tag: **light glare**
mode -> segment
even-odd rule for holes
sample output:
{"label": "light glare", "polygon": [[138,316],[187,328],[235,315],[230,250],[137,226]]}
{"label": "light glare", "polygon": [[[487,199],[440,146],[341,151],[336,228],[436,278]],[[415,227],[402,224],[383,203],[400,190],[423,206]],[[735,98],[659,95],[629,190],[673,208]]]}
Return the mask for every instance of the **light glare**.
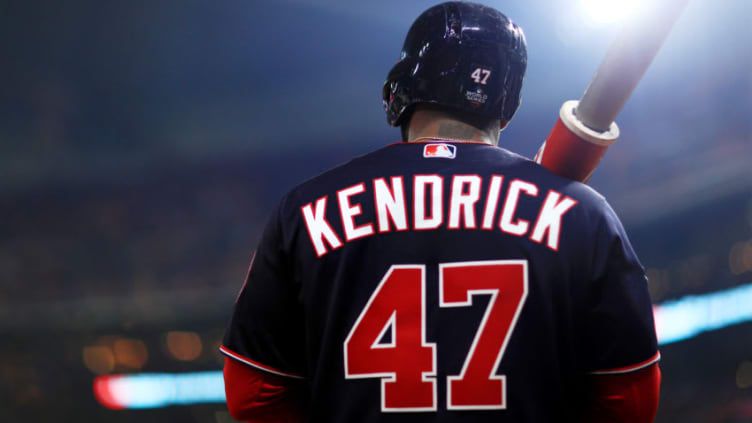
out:
{"label": "light glare", "polygon": [[614,23],[625,19],[636,12],[640,5],[640,1],[634,0],[580,0],[581,7],[590,20],[594,22],[603,24]]}

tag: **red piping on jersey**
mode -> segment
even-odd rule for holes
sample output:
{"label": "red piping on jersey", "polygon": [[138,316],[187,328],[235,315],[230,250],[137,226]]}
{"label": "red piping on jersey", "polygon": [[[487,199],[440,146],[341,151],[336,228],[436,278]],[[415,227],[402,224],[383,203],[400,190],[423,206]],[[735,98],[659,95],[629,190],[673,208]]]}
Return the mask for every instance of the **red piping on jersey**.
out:
{"label": "red piping on jersey", "polygon": [[230,350],[221,344],[220,348],[220,352],[236,360],[256,368],[276,375],[288,377],[298,379],[304,379],[304,377],[296,374],[281,371],[274,368],[257,362],[251,359],[234,352]]}
{"label": "red piping on jersey", "polygon": [[629,366],[621,367],[617,368],[594,371],[588,372],[593,375],[614,374],[618,374],[627,373],[642,369],[651,365],[659,361],[661,357],[660,352],[656,352],[652,357],[646,360],[636,364]]}
{"label": "red piping on jersey", "polygon": [[415,141],[403,141],[399,142],[391,143],[385,146],[388,147],[398,145],[423,144],[447,143],[450,144],[477,144],[484,145],[497,148],[501,148],[499,146],[479,141],[457,140],[449,139],[435,138],[435,139]]}

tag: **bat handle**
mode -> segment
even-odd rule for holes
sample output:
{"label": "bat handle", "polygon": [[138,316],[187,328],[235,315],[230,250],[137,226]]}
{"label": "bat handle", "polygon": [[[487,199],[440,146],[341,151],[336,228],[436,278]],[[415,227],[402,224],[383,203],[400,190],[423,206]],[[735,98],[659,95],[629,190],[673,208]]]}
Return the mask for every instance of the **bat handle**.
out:
{"label": "bat handle", "polygon": [[565,101],[561,108],[558,120],[535,156],[534,160],[557,175],[581,182],[587,183],[607,148],[616,141],[619,135],[619,129],[615,122],[611,123],[607,131],[601,132],[595,131],[583,123],[575,114],[579,101],[575,100]]}

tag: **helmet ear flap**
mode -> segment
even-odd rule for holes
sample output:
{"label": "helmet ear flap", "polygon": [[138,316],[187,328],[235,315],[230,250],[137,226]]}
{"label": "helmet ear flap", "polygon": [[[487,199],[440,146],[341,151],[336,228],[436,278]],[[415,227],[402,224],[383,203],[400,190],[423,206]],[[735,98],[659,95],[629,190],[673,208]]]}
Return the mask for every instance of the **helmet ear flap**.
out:
{"label": "helmet ear flap", "polygon": [[389,73],[387,78],[383,85],[382,92],[383,105],[386,112],[389,124],[393,126],[399,126],[404,120],[407,109],[411,104],[412,94],[411,79],[409,75],[415,65],[415,60],[411,58],[406,58],[397,62]]}

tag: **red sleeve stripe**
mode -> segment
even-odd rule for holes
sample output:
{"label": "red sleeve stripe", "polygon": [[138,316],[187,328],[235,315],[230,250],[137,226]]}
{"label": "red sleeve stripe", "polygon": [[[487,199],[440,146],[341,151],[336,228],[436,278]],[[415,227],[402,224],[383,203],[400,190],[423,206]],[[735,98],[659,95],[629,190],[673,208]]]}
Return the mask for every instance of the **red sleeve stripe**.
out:
{"label": "red sleeve stripe", "polygon": [[596,375],[617,374],[621,374],[628,373],[642,369],[647,367],[659,361],[661,357],[659,351],[656,354],[647,360],[641,362],[634,365],[611,369],[592,371],[588,373]]}
{"label": "red sleeve stripe", "polygon": [[296,374],[280,371],[271,367],[257,362],[234,352],[225,347],[226,346],[220,345],[220,352],[231,358],[263,371],[271,373],[276,375],[298,379],[304,379],[304,377]]}

